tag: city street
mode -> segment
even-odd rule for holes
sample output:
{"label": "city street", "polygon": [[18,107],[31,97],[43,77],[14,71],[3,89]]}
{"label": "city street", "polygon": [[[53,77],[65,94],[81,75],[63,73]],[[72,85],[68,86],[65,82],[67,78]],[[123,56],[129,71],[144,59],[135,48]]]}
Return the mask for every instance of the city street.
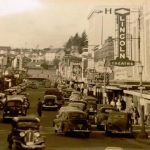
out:
{"label": "city street", "polygon": [[[56,135],[52,126],[53,119],[54,119],[57,112],[55,111],[46,111],[42,113],[41,122],[41,133],[45,136],[46,140],[46,150],[75,150],[77,149],[86,150],[90,149],[95,150],[103,150],[107,147],[121,147],[128,150],[136,150],[140,149],[149,150],[150,146],[138,142],[133,138],[122,136],[107,137],[103,131],[97,131],[94,128],[89,138],[85,138],[78,136],[72,136]],[[36,113],[36,109],[38,97],[42,99],[43,94],[45,90],[46,89],[43,88],[39,89],[30,89],[26,91],[29,92],[30,96],[29,97],[31,105],[30,109],[29,110],[28,115],[37,115]],[[8,148],[7,140],[7,136],[10,132],[11,127],[10,124],[8,124],[0,122],[0,150],[7,150]],[[0,116],[2,119],[2,111],[0,111]]]}

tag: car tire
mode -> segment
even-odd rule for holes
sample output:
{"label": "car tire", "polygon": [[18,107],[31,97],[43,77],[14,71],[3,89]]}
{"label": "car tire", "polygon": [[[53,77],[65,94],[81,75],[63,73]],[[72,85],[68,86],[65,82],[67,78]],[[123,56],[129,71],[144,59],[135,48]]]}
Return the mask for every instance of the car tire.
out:
{"label": "car tire", "polygon": [[108,131],[107,126],[105,123],[104,127],[105,135],[110,136],[111,135],[111,131]]}
{"label": "car tire", "polygon": [[53,121],[54,132],[57,133],[58,133],[58,130],[55,123]]}
{"label": "car tire", "polygon": [[90,134],[91,133],[84,133],[84,137],[87,138],[89,138]]}

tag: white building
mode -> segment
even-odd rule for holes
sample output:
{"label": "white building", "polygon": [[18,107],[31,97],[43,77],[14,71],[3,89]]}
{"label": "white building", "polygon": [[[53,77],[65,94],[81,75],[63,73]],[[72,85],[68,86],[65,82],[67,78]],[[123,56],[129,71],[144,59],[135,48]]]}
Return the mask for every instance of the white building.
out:
{"label": "white building", "polygon": [[[130,18],[129,16],[130,25],[128,21],[128,25],[129,27],[128,30],[128,36],[126,37],[130,38],[127,43],[127,57],[132,60],[135,61],[135,66],[125,67],[114,67],[114,79],[120,81],[139,81],[139,74],[138,67],[139,57],[141,62],[144,67],[143,74],[143,80],[146,81],[150,81],[149,75],[150,73],[150,62],[149,64],[150,53],[149,49],[150,49],[150,9],[148,0],[146,0],[145,3],[138,3],[137,6],[124,6],[125,8],[129,8],[130,10]],[[89,59],[88,64],[88,68],[94,68],[95,66],[93,59],[94,55],[94,49],[99,48],[101,48],[103,43],[108,37],[109,36],[116,38],[116,32],[115,34],[116,24],[116,16],[114,12],[115,8],[122,8],[122,6],[114,6],[110,8],[110,6],[106,7],[98,7],[92,11],[88,17],[89,24],[88,39],[89,45],[88,49],[89,51],[89,55],[91,55],[91,59]],[[142,10],[141,8],[140,27],[140,52],[139,54],[138,43],[139,32],[138,19],[139,15],[138,11],[140,7],[144,9]],[[117,54],[117,45],[115,44],[114,58],[116,58]],[[131,45],[131,34],[132,36],[132,48]],[[132,54],[131,51],[131,47],[132,49]]]}

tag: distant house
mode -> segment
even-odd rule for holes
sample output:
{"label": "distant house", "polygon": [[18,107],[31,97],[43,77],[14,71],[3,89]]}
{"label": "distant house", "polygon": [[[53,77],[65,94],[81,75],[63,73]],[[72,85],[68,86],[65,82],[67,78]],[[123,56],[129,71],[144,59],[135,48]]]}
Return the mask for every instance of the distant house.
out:
{"label": "distant house", "polygon": [[56,57],[57,55],[58,57],[57,53],[61,50],[58,48],[54,49],[48,49],[45,51],[44,60],[47,62],[51,63]]}

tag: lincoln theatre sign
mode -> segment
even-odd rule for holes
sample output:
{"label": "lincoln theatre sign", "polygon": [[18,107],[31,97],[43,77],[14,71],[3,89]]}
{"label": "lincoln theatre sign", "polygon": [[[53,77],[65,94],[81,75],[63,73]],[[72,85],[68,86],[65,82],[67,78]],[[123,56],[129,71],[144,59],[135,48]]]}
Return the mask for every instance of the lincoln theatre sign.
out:
{"label": "lincoln theatre sign", "polygon": [[118,50],[117,48],[118,51],[116,59],[111,61],[111,65],[118,66],[123,66],[121,67],[128,66],[132,66],[134,65],[134,61],[130,60],[129,59],[126,55],[127,51],[127,42],[126,38],[127,32],[127,25],[126,21],[127,15],[131,14],[130,13],[130,9],[124,8],[118,8],[120,9],[115,9],[115,13],[117,16],[117,21],[118,31],[117,29],[118,34],[116,35],[118,35],[117,39],[118,43],[118,48],[117,46]]}

